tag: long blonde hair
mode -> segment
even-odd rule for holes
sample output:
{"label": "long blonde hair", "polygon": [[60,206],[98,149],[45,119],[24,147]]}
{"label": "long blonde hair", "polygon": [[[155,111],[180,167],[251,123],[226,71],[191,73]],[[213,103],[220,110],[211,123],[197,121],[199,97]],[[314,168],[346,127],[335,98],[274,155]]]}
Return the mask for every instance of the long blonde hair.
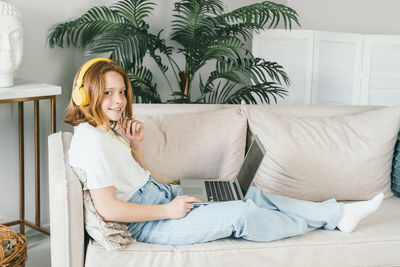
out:
{"label": "long blonde hair", "polygon": [[[84,76],[83,85],[87,90],[89,98],[89,105],[81,107],[75,104],[71,98],[69,105],[68,105],[64,122],[69,124],[75,126],[83,122],[87,122],[95,127],[100,126],[104,126],[109,130],[109,127],[114,128],[118,122],[111,122],[111,125],[101,109],[101,102],[105,89],[105,73],[111,71],[115,71],[123,77],[126,88],[125,94],[127,101],[126,107],[122,115],[122,118],[132,118],[132,90],[131,83],[127,74],[123,68],[113,61],[99,61],[92,65],[87,71]],[[73,88],[74,88],[81,69],[81,67],[77,72],[74,79]],[[89,117],[80,109],[82,108],[94,118]]]}

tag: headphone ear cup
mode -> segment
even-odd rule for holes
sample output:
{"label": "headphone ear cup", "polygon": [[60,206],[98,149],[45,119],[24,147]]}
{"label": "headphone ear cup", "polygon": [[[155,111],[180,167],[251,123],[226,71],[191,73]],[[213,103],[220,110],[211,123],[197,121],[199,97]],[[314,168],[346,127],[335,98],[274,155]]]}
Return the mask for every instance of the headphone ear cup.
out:
{"label": "headphone ear cup", "polygon": [[89,97],[86,89],[83,86],[77,89],[74,89],[72,93],[72,99],[75,104],[79,106],[85,106],[89,104]]}

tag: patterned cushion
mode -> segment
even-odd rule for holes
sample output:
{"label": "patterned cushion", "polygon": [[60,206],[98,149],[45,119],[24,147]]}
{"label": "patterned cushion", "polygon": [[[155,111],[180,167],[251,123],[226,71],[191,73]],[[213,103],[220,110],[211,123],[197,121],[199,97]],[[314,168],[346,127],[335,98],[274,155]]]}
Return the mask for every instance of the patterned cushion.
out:
{"label": "patterned cushion", "polygon": [[391,177],[392,175],[392,190],[397,197],[400,197],[400,131],[399,133],[395,147],[394,155],[393,159],[392,172]]}
{"label": "patterned cushion", "polygon": [[104,221],[102,217],[98,214],[95,208],[88,189],[87,188],[87,181],[86,172],[79,168],[73,167],[72,169],[78,177],[82,185],[83,192],[84,212],[84,218],[85,228],[89,235],[96,241],[102,245],[108,250],[119,249],[123,248],[135,241],[127,230],[127,226],[125,224],[116,222],[110,222]]}

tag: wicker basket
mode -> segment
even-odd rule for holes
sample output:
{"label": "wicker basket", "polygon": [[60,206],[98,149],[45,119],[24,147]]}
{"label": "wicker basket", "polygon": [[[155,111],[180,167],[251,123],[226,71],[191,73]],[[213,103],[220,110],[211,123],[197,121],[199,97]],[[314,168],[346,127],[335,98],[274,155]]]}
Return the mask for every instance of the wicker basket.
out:
{"label": "wicker basket", "polygon": [[3,225],[0,225],[0,266],[3,267],[25,266],[26,258],[27,260],[27,241],[26,237],[7,227]]}

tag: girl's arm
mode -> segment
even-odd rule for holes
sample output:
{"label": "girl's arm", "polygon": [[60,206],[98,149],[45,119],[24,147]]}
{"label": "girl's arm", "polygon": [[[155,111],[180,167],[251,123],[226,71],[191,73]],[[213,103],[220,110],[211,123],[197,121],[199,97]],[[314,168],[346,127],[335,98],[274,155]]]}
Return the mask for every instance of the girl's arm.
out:
{"label": "girl's arm", "polygon": [[90,193],[96,210],[105,221],[128,222],[137,222],[167,219],[176,219],[184,217],[193,207],[193,202],[201,202],[203,201],[195,197],[183,196],[178,196],[168,204],[158,205],[145,205],[126,202],[116,198],[114,186],[110,186],[102,189],[90,189]]}

